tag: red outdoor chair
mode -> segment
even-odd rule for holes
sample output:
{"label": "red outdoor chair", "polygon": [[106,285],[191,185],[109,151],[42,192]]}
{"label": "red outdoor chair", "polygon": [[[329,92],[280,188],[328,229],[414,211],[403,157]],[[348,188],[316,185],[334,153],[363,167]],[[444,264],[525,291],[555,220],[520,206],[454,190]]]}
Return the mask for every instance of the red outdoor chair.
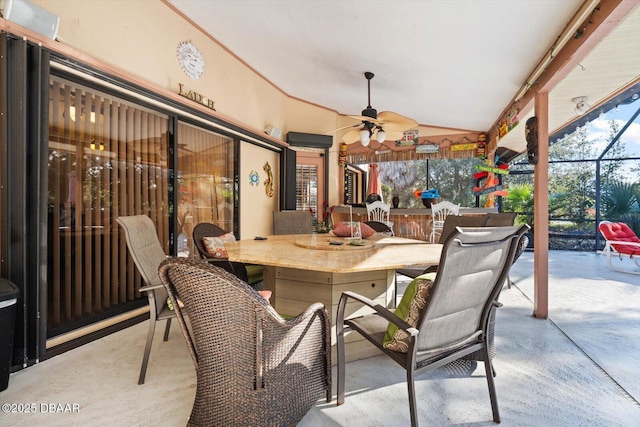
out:
{"label": "red outdoor chair", "polygon": [[[602,221],[599,225],[598,229],[604,237],[606,241],[605,247],[602,252],[607,255],[609,266],[612,270],[627,273],[636,274],[640,274],[640,239],[627,224],[620,222],[616,222]],[[625,268],[617,267],[612,261],[612,255],[617,256],[620,261],[627,257],[634,261],[638,268],[633,270]]]}

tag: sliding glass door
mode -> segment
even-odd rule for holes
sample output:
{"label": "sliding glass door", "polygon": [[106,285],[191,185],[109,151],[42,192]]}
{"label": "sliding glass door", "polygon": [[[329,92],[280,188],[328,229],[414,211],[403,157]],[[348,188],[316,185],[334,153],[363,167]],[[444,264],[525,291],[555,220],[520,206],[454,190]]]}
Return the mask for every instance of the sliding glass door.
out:
{"label": "sliding glass door", "polygon": [[167,253],[169,248],[169,183],[168,133],[169,121],[166,115],[80,85],[52,76],[50,83],[48,181],[48,336],[65,331],[65,325],[82,323],[84,319],[107,314],[130,302],[144,297],[139,292],[142,281],[128,254],[124,237],[114,220],[120,215],[148,214],[156,225],[159,238]]}

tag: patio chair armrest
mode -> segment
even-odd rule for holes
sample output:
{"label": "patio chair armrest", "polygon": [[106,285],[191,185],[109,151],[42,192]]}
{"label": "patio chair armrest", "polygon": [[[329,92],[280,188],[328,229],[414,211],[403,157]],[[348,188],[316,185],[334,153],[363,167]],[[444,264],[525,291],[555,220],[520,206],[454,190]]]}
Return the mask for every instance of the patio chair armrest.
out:
{"label": "patio chair armrest", "polygon": [[227,259],[229,258],[209,257],[204,257],[199,260],[209,263],[213,265],[218,264],[229,263],[231,262]]}
{"label": "patio chair armrest", "polygon": [[640,242],[624,241],[611,240],[605,239],[607,244],[614,245],[620,245],[629,246],[640,247]]}
{"label": "patio chair armrest", "polygon": [[248,281],[247,273],[243,263],[232,261],[227,258],[209,257],[199,259],[199,260],[220,268],[238,277],[245,282],[249,282]]}
{"label": "patio chair armrest", "polygon": [[359,294],[350,291],[342,292],[341,300],[338,306],[346,306],[346,298],[351,298],[356,300],[376,311],[376,313],[390,322],[394,323],[399,328],[403,330],[410,336],[418,336],[419,330],[407,323],[385,307],[374,301]]}
{"label": "patio chair armrest", "polygon": [[[280,360],[283,354],[287,354],[288,363],[301,363],[306,365],[311,371],[331,373],[331,341],[330,314],[323,303],[313,303],[304,312],[293,318],[285,320],[269,306],[266,309],[267,329],[270,333],[265,333],[265,341],[269,343],[265,347],[266,360]],[[312,363],[318,351],[324,354],[322,365]],[[290,352],[293,347],[302,351]],[[319,339],[322,344],[320,350],[318,347]],[[328,379],[330,385],[330,374],[326,374]]]}
{"label": "patio chair armrest", "polygon": [[636,248],[640,249],[640,242],[630,241],[625,241],[611,240],[605,239],[605,246],[603,250],[603,253],[610,257],[612,254],[620,256],[628,256],[632,258],[638,258],[640,255],[636,253]]}
{"label": "patio chair armrest", "polygon": [[324,304],[320,303],[312,303],[306,310],[300,314],[294,317],[289,319],[284,322],[288,327],[292,327],[298,324],[306,322],[310,318],[317,314],[324,320],[328,321],[329,315],[327,310]]}
{"label": "patio chair armrest", "polygon": [[153,285],[143,286],[139,288],[139,291],[142,292],[147,292],[162,288],[164,288],[164,285],[162,284],[156,284],[158,285]]}

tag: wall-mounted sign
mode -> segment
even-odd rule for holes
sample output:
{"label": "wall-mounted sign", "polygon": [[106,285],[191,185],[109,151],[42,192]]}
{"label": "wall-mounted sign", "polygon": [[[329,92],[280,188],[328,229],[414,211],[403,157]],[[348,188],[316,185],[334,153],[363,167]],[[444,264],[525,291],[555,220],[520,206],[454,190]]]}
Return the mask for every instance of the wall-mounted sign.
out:
{"label": "wall-mounted sign", "polygon": [[501,167],[494,167],[486,165],[476,165],[475,168],[480,171],[484,171],[492,173],[507,175],[509,174],[509,170],[505,168]]}
{"label": "wall-mounted sign", "polygon": [[497,186],[486,188],[482,188],[474,187],[474,195],[477,196],[483,195],[500,191],[503,189],[503,185],[495,185]]}
{"label": "wall-mounted sign", "polygon": [[439,145],[435,144],[424,144],[420,145],[416,145],[416,153],[425,154],[433,153],[437,153],[439,150]]}
{"label": "wall-mounted sign", "polygon": [[185,89],[184,84],[179,83],[179,95],[198,103],[201,104],[214,111],[216,111],[215,106],[215,102],[209,98],[205,96],[194,91]]}
{"label": "wall-mounted sign", "polygon": [[453,144],[450,146],[450,150],[453,151],[458,151],[475,150],[479,147],[477,143],[460,143],[458,144]]}
{"label": "wall-mounted sign", "polygon": [[400,140],[396,141],[396,146],[409,146],[414,145],[418,143],[418,138],[419,134],[418,130],[410,130],[405,132],[404,131],[403,136]]}

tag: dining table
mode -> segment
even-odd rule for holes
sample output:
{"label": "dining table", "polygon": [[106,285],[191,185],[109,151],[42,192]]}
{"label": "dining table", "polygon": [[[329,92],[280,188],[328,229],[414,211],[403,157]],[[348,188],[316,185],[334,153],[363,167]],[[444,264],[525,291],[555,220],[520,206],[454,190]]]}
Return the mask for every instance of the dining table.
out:
{"label": "dining table", "polygon": [[[352,291],[371,299],[388,308],[396,307],[396,269],[427,265],[435,265],[439,263],[442,245],[428,243],[424,241],[380,234],[376,234],[366,239],[356,239],[335,236],[331,233],[315,234],[275,235],[237,241],[225,244],[229,260],[243,263],[264,265],[263,288],[272,292],[271,303],[277,312],[286,317],[299,315],[313,302],[322,302],[330,312],[331,324],[332,360],[335,360],[335,321],[339,299],[343,291]],[[347,334],[345,338],[347,361],[356,360],[380,354],[378,350],[358,334]],[[346,308],[346,315],[353,316],[368,314],[371,310],[350,302]]]}

